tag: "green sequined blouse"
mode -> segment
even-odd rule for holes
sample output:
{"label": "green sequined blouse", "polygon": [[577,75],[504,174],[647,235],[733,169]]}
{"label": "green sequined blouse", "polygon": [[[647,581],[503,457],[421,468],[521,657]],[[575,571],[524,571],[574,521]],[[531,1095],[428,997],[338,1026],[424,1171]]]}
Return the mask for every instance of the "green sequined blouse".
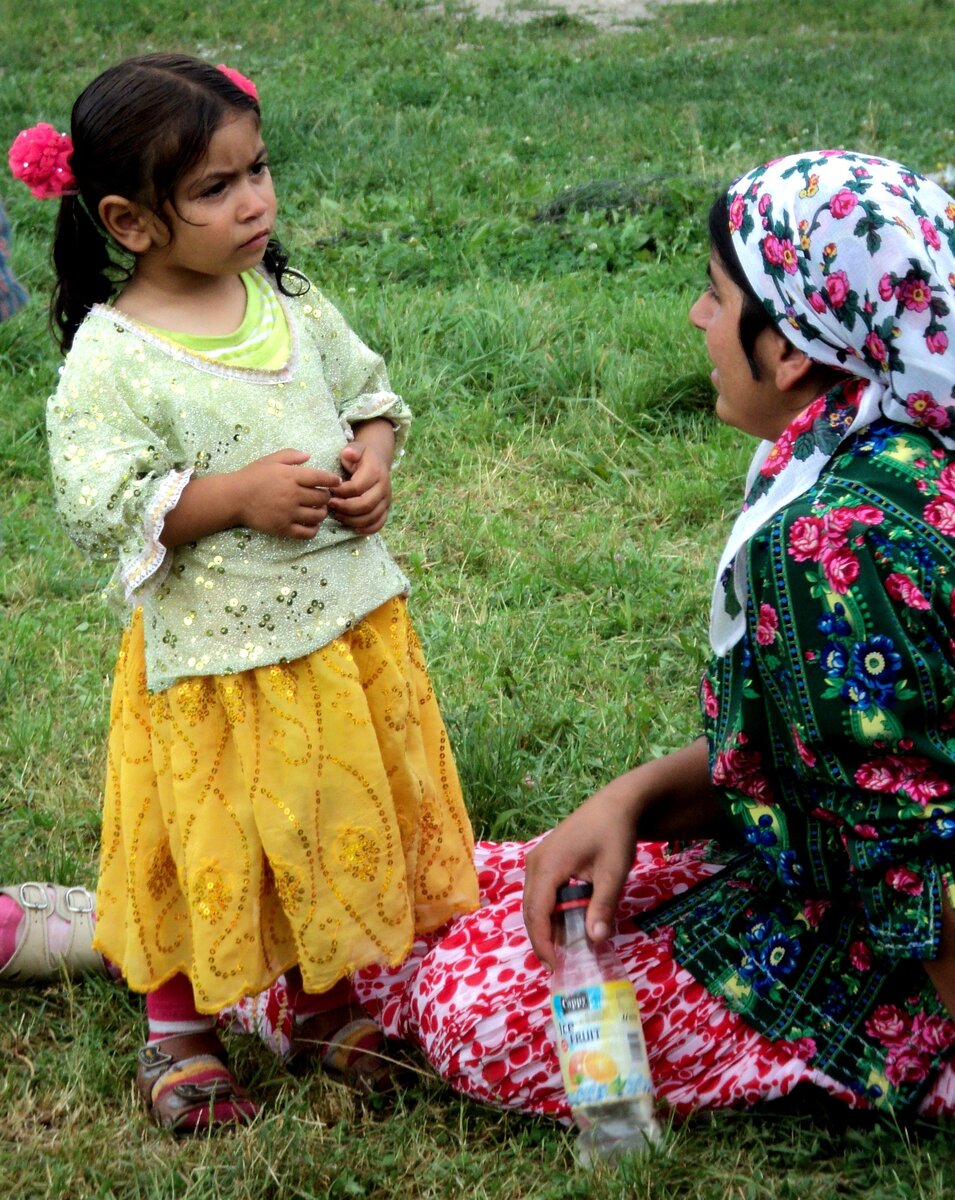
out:
{"label": "green sequined blouse", "polygon": [[78,331],[46,413],[55,500],[72,538],[91,555],[117,563],[108,592],[129,610],[143,606],[149,690],[159,691],[188,676],[229,673],[297,658],[329,642],[386,600],[408,591],[409,584],[379,535],[363,536],[328,518],[312,541],[284,539],[246,528],[233,528],[168,551],[159,540],[164,520],[192,476],[235,471],[262,456],[290,446],[310,453],[311,467],[336,471],[354,424],[380,417],[393,421],[399,455],[412,414],[401,398],[392,391],[383,360],[360,341],[335,307],[314,287],[300,297],[279,297],[289,325],[292,352],[286,365],[273,370],[228,366],[179,346],[108,306],[96,305]]}

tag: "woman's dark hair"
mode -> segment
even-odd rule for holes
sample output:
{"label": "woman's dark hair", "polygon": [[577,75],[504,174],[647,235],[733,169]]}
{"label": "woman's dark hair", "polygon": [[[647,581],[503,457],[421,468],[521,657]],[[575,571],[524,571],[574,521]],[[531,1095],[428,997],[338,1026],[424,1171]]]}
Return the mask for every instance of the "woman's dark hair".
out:
{"label": "woman's dark hair", "polygon": [[711,249],[731,279],[740,289],[743,295],[739,324],[739,338],[754,379],[760,379],[760,369],[755,357],[755,344],[760,332],[774,324],[762,301],[753,289],[743,271],[730,233],[729,218],[729,195],[724,192],[714,202],[709,210],[708,223]]}
{"label": "woman's dark hair", "polygon": [[[62,197],[54,238],[53,259],[57,280],[51,303],[51,325],[62,350],[68,350],[79,327],[92,305],[108,301],[118,285],[130,277],[133,268],[126,257],[114,258],[115,245],[109,238],[98,215],[99,202],[112,193],[147,206],[168,224],[163,208],[172,202],[177,183],[204,157],[213,136],[226,117],[245,113],[260,117],[259,103],[214,66],[187,55],[151,54],[127,59],[104,72],[86,87],[73,106],[71,124],[73,147],[70,164],[80,194]],[[308,287],[304,277],[287,268],[287,255],[274,238],[267,248],[263,262],[285,294],[297,294]],[[285,275],[306,285],[294,291],[282,285]]]}

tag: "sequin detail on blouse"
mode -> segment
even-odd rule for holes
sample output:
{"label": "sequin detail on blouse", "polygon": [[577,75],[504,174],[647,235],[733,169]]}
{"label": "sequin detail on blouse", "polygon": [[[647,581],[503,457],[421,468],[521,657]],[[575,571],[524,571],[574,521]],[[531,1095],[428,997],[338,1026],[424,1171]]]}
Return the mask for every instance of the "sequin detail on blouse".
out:
{"label": "sequin detail on blouse", "polygon": [[190,477],[240,469],[257,458],[292,445],[310,454],[310,467],[337,471],[354,422],[384,417],[395,423],[398,455],[412,414],[391,389],[382,359],[359,340],[332,304],[314,289],[301,298],[282,298],[293,347],[288,364],[280,370],[247,369],[220,364],[177,346],[112,309],[97,305],[78,332],[47,415],[55,500],[74,540],[92,555],[118,563],[110,591],[121,605],[142,604],[146,630],[148,684],[154,692],[188,676],[229,673],[295,658],[328,643],[388,599],[407,592],[409,585],[379,536],[364,537],[328,518],[312,541],[282,539],[247,528],[232,528],[168,552],[158,541],[164,519]]}

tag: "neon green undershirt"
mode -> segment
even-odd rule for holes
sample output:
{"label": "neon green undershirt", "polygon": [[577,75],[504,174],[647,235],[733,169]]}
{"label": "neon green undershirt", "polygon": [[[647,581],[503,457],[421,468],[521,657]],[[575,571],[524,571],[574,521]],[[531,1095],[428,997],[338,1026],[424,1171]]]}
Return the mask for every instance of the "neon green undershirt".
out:
{"label": "neon green undershirt", "polygon": [[244,271],[240,276],[246,289],[247,301],[245,314],[239,328],[226,335],[196,335],[157,329],[156,333],[168,340],[190,351],[234,367],[258,369],[278,369],[286,365],[290,356],[291,344],[289,329],[284,313],[273,289],[266,279],[257,271]]}

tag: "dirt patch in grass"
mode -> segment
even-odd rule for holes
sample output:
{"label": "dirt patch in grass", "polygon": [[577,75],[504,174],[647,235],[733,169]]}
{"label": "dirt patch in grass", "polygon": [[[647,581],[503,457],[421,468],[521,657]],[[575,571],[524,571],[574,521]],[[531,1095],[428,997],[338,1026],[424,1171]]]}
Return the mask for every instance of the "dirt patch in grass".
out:
{"label": "dirt patch in grass", "polygon": [[632,27],[635,23],[653,18],[660,9],[668,5],[697,2],[701,0],[460,0],[461,6],[469,8],[482,17],[492,17],[513,23],[520,23],[547,18],[559,18],[564,15],[583,19],[602,29],[622,31]]}

